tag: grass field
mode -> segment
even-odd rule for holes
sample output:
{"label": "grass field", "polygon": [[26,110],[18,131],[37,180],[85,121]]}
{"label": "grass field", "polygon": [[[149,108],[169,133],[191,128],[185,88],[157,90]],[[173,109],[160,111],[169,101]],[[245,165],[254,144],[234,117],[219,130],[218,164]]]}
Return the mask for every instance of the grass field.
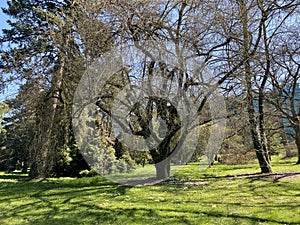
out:
{"label": "grass field", "polygon": [[0,173],[0,225],[25,224],[54,225],[75,224],[122,224],[223,224],[300,224],[300,174],[300,165],[294,165],[295,159],[290,161],[276,160],[273,164],[274,174],[267,176],[259,176],[259,167],[255,164],[234,166],[218,165],[205,170],[200,170],[197,164],[186,165],[173,177],[167,182],[151,186],[133,187],[127,187],[115,184],[101,177],[73,179],[69,178],[51,179],[44,181],[28,181],[27,177],[18,173],[8,174]]}

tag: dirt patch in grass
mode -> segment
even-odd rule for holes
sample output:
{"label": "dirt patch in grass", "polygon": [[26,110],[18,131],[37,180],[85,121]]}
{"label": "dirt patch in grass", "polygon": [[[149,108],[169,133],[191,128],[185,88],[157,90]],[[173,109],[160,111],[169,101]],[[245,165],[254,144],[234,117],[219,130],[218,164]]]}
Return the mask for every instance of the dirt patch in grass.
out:
{"label": "dirt patch in grass", "polygon": [[[256,173],[242,174],[230,175],[220,176],[210,177],[207,179],[224,179],[231,178],[235,179],[243,178],[257,180],[263,180],[272,181],[276,182],[281,181],[300,180],[300,172],[281,172],[277,173],[272,173],[266,174]],[[184,187],[188,187],[197,186],[202,187],[206,185],[207,183],[204,178],[200,180],[194,179],[183,179],[173,178],[173,177],[169,179],[158,183],[155,185],[163,185],[176,187],[180,188]]]}
{"label": "dirt patch in grass", "polygon": [[244,174],[234,175],[233,177],[247,178],[252,179],[260,179],[267,180],[278,181],[284,179],[284,180],[289,179],[295,179],[293,178],[299,179],[300,177],[300,172],[283,172],[281,173],[275,173],[263,174],[259,173],[251,174]]}
{"label": "dirt patch in grass", "polygon": [[202,187],[206,185],[206,182],[202,181],[204,180],[187,179],[181,179],[173,177],[170,178],[170,179],[163,181],[157,184],[157,185],[161,186],[168,186],[180,188],[187,187],[191,187],[195,186]]}

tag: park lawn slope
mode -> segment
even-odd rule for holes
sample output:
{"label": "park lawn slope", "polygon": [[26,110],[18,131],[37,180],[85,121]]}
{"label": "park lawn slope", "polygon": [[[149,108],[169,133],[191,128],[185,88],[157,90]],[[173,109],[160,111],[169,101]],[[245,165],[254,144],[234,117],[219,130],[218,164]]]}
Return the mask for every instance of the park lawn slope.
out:
{"label": "park lawn slope", "polygon": [[274,175],[260,176],[258,166],[254,164],[234,166],[222,165],[216,165],[208,169],[199,168],[197,164],[184,165],[179,173],[166,182],[151,186],[133,187],[127,187],[115,184],[101,177],[84,178],[76,179],[69,178],[51,179],[40,181],[28,181],[26,176],[17,173],[11,174],[0,173],[0,225],[25,224],[59,225],[64,224],[159,224],[300,224],[300,181],[299,177],[300,165],[295,165],[291,162],[277,162],[273,165]]}

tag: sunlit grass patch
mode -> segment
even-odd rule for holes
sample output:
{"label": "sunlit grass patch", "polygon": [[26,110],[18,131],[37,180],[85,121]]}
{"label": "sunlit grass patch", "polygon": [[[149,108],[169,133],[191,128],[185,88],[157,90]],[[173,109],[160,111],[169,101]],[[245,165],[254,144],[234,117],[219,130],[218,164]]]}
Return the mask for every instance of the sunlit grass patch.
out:
{"label": "sunlit grass patch", "polygon": [[[79,179],[71,178],[53,178],[45,180],[36,180],[28,181],[24,175],[16,174],[9,175],[1,173],[0,194],[0,225],[31,224],[55,225],[68,224],[122,224],[223,224],[300,224],[299,216],[300,212],[300,178],[283,177],[277,180],[271,179],[263,179],[249,175],[259,173],[259,168],[256,164],[242,165],[216,165],[208,169],[199,168],[198,163],[180,166],[180,171],[168,181],[150,186],[133,187],[120,185],[100,176]],[[280,160],[273,163],[273,169],[276,173],[300,171],[299,167],[293,163],[282,164]]]}

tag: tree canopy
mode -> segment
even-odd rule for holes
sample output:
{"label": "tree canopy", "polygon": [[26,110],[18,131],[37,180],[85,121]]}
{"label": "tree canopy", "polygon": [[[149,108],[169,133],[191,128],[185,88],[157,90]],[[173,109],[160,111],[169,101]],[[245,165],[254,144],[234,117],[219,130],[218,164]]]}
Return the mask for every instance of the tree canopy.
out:
{"label": "tree canopy", "polygon": [[[0,168],[8,170],[20,168],[28,172],[32,178],[69,175],[76,176],[97,172],[103,175],[115,172],[129,172],[137,165],[155,164],[157,180],[170,176],[170,166],[191,160],[200,160],[206,155],[211,166],[218,152],[248,149],[255,153],[262,173],[272,172],[271,162],[272,146],[280,144],[278,140],[285,130],[282,126],[288,124],[292,127],[300,161],[299,76],[300,65],[299,58],[300,45],[298,32],[299,28],[299,1],[266,1],[258,0],[244,1],[196,1],[192,0],[162,1],[58,0],[29,0],[7,0],[8,7],[2,11],[11,18],[8,22],[10,28],[4,29],[0,41],[1,51],[0,60],[1,87],[18,84],[19,89],[17,95],[1,104],[1,115],[5,115],[1,126],[1,141]],[[145,143],[145,146],[130,144],[128,140],[132,143]],[[6,104],[11,112],[6,115]]]}

